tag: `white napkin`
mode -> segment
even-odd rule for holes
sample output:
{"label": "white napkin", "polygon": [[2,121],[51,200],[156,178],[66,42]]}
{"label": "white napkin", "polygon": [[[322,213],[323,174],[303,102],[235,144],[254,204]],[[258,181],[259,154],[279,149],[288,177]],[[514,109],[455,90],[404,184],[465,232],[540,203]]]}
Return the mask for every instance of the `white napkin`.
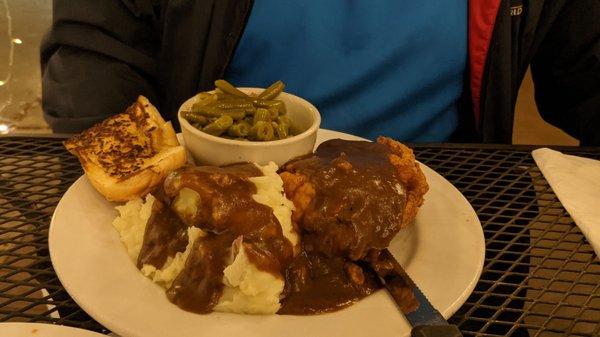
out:
{"label": "white napkin", "polygon": [[546,148],[533,150],[532,155],[537,165],[564,207],[576,223],[595,251],[597,256],[600,256],[600,161],[591,159],[568,155]]}

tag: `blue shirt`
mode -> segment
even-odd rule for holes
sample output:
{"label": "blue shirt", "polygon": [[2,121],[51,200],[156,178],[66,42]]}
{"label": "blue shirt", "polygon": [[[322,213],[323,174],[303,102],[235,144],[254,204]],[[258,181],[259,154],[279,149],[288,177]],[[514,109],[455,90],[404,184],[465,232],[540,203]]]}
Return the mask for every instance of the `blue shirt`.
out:
{"label": "blue shirt", "polygon": [[264,87],[281,78],[286,84],[286,91],[310,100],[322,114],[322,127],[350,133],[372,139],[379,135],[386,135],[400,140],[419,142],[434,142],[447,140],[457,126],[458,115],[456,103],[463,89],[463,77],[467,56],[467,0],[428,1],[392,0],[353,1],[305,0],[301,1],[281,0],[256,0],[244,31],[225,78],[238,86]]}

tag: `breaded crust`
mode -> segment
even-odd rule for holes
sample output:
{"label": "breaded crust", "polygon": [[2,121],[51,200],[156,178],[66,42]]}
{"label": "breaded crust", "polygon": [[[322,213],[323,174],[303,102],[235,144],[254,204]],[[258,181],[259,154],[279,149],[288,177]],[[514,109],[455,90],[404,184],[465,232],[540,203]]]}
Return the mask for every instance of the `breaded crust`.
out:
{"label": "breaded crust", "polygon": [[429,188],[425,177],[419,165],[416,160],[412,150],[403,144],[388,137],[381,136],[377,138],[377,143],[387,146],[393,153],[389,158],[390,163],[396,167],[398,179],[404,184],[407,192],[407,198],[402,220],[401,228],[405,227],[413,221],[417,214],[419,207],[424,203],[424,196]]}
{"label": "breaded crust", "polygon": [[[377,142],[389,148],[392,153],[388,158],[390,163],[396,168],[396,175],[405,188],[406,192],[406,201],[402,216],[400,228],[408,226],[415,218],[419,208],[424,203],[424,196],[429,188],[425,177],[419,165],[416,160],[412,150],[406,146],[388,137],[378,137]],[[294,202],[295,210],[292,214],[292,219],[296,228],[303,217],[305,212],[316,193],[315,187],[304,174],[284,171],[280,173],[284,186],[284,190],[288,198]]]}

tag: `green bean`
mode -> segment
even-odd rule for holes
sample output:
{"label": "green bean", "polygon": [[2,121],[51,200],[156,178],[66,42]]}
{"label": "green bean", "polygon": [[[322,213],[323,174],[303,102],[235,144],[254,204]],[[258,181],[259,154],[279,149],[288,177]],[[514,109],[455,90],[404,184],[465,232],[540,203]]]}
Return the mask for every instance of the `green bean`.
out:
{"label": "green bean", "polygon": [[214,94],[218,101],[223,100],[228,97],[231,97],[231,95],[227,95],[220,90],[221,89],[217,89],[219,88],[215,89]]}
{"label": "green bean", "polygon": [[282,115],[286,113],[286,108],[284,103],[280,100],[262,100],[258,99],[253,101],[254,105],[258,107],[267,108],[276,108],[279,112],[279,114],[283,114]]}
{"label": "green bean", "polygon": [[196,100],[202,100],[213,96],[214,94],[210,92],[200,92],[195,96]]}
{"label": "green bean", "polygon": [[225,115],[230,116],[232,119],[237,120],[243,119],[246,115],[245,109],[231,109],[225,110],[214,107],[204,107],[196,114],[209,118],[218,118]]}
{"label": "green bean", "polygon": [[301,132],[292,123],[290,119],[286,117],[286,104],[281,100],[276,98],[284,91],[285,85],[281,80],[275,82],[258,95],[249,95],[241,91],[223,79],[215,81],[215,90],[196,94],[195,101],[190,110],[182,112],[182,117],[187,120],[195,127],[207,133],[229,139],[250,140],[262,141],[287,138]]}
{"label": "green bean", "polygon": [[206,125],[208,122],[207,118],[195,112],[191,111],[185,111],[183,112],[182,113],[182,117],[192,123],[194,123],[202,125]]}
{"label": "green bean", "polygon": [[223,111],[223,115],[227,115],[231,117],[233,120],[238,121],[243,119],[246,115],[246,111],[243,109],[231,109]]}
{"label": "green bean", "polygon": [[250,133],[252,134],[254,139],[261,141],[267,141],[274,140],[274,131],[272,126],[270,122],[264,121],[258,121],[251,129]]}
{"label": "green bean", "polygon": [[233,125],[233,120],[230,116],[224,115],[223,115],[204,127],[202,130],[204,132],[215,136],[219,136],[224,132],[230,127]]}
{"label": "green bean", "polygon": [[251,126],[248,124],[244,122],[234,123],[231,127],[230,126],[227,130],[227,135],[231,136],[232,137],[243,137],[247,136],[250,130]]}
{"label": "green bean", "polygon": [[280,104],[281,101],[279,100],[272,100],[258,99],[259,98],[255,99],[252,102],[255,106],[264,108],[268,108],[272,106]]}
{"label": "green bean", "polygon": [[201,103],[194,103],[190,109],[190,111],[194,112],[198,112],[205,108],[208,105]]}
{"label": "green bean", "polygon": [[200,107],[199,110],[195,111],[199,114],[208,118],[217,118],[222,116],[224,111],[213,106],[203,106],[205,107]]}
{"label": "green bean", "polygon": [[279,113],[278,109],[274,107],[271,107],[267,109],[269,112],[271,119],[274,120],[278,118],[279,114]]}
{"label": "green bean", "polygon": [[218,103],[217,103],[216,107],[223,109],[245,109],[254,107],[252,103],[247,101],[237,100],[224,100]]}
{"label": "green bean", "polygon": [[241,121],[248,123],[249,125],[253,125],[253,116],[247,116]]}
{"label": "green bean", "polygon": [[258,108],[255,113],[253,117],[253,125],[255,125],[260,121],[265,121],[270,123],[271,121],[270,112],[266,109],[262,108]]}
{"label": "green bean", "polygon": [[278,124],[281,125],[285,125],[288,129],[288,137],[293,136],[294,136],[301,133],[303,131],[299,129],[298,129],[287,116],[279,116],[277,119]]}
{"label": "green bean", "polygon": [[[193,106],[197,106],[199,107],[208,105],[217,101],[218,99],[217,95],[207,92],[202,92],[195,96],[197,97],[196,98],[195,103],[194,102]],[[191,109],[194,110],[196,109]]]}
{"label": "green bean", "polygon": [[249,96],[241,91],[225,80],[219,79],[214,82],[215,86],[219,89],[224,93],[231,95],[240,97],[245,98],[249,98]]}
{"label": "green bean", "polygon": [[287,113],[286,106],[283,101],[278,100],[274,101],[277,102],[274,107],[276,107],[278,110],[280,115],[285,115]]}
{"label": "green bean", "polygon": [[246,108],[245,109],[246,113],[249,115],[254,115],[257,109],[253,104],[253,106]]}
{"label": "green bean", "polygon": [[278,124],[285,124],[289,128],[292,124],[291,120],[288,117],[284,116],[279,116],[277,119]]}
{"label": "green bean", "polygon": [[285,88],[285,84],[282,81],[278,80],[258,95],[258,98],[261,99],[268,100],[273,99],[279,95],[283,90]]}
{"label": "green bean", "polygon": [[289,125],[284,123],[277,124],[275,131],[279,139],[284,139],[288,137],[289,137]]}

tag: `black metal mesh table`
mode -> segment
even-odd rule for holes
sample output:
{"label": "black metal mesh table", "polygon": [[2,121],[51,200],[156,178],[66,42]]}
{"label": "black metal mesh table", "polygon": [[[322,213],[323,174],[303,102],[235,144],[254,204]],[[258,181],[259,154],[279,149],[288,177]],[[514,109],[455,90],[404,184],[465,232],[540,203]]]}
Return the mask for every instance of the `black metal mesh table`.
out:
{"label": "black metal mesh table", "polygon": [[[531,158],[529,147],[472,145],[423,145],[414,147],[418,159],[438,172],[455,185],[473,205],[482,223],[486,242],[486,257],[482,275],[473,293],[450,321],[460,327],[465,336],[600,336],[600,262],[592,249],[556,197]],[[108,332],[79,308],[62,287],[51,265],[47,243],[48,227],[54,208],[65,191],[82,173],[79,163],[61,147],[61,139],[53,137],[14,137],[0,137],[0,321],[25,321],[55,323],[104,332]],[[600,149],[564,148],[565,152],[600,159]]]}

